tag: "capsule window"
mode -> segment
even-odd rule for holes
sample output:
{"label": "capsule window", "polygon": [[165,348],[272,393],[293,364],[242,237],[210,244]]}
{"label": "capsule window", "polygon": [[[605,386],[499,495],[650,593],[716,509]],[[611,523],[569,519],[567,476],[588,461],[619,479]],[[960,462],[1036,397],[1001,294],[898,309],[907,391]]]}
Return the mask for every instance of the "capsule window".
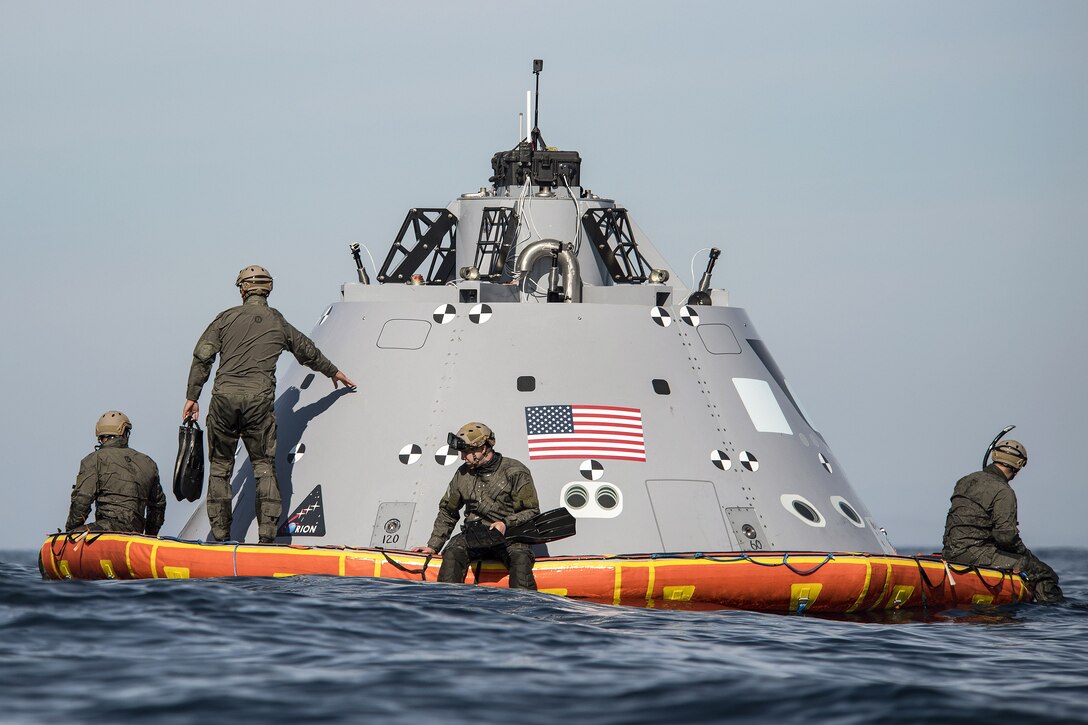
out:
{"label": "capsule window", "polygon": [[847,500],[840,496],[832,496],[830,499],[833,505],[839,513],[847,519],[850,523],[859,528],[864,528],[865,524],[861,517],[854,508]]}
{"label": "capsule window", "polygon": [[764,380],[745,378],[733,378],[733,383],[755,429],[761,432],[792,434],[792,430],[768,383]]}
{"label": "capsule window", "polygon": [[656,394],[663,395],[671,395],[671,390],[668,381],[661,379],[653,379],[652,382],[653,389]]}
{"label": "capsule window", "polygon": [[809,521],[814,523],[819,521],[819,515],[812,507],[800,501],[796,500],[792,502],[793,509],[804,518]]}
{"label": "capsule window", "polygon": [[305,377],[300,385],[300,389],[307,389],[311,384],[315,378],[315,375],[312,373],[308,373]]}
{"label": "capsule window", "polygon": [[780,498],[781,503],[789,512],[808,525],[821,528],[826,526],[826,521],[812,503],[800,495],[794,494],[783,494]]}
{"label": "capsule window", "polygon": [[536,386],[536,381],[534,376],[519,376],[516,383],[518,392],[531,392],[535,390]]}

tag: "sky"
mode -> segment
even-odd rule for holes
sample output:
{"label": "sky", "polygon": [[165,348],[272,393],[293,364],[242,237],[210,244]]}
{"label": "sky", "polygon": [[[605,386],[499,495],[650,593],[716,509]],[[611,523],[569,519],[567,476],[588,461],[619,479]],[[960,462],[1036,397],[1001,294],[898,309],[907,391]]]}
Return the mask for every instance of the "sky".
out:
{"label": "sky", "polygon": [[[210,318],[236,301],[236,270],[259,262],[276,276],[275,306],[305,332],[354,276],[347,244],[364,243],[380,262],[409,207],[438,207],[489,182],[491,154],[515,145],[533,58],[543,58],[540,122],[547,144],[581,152],[583,185],[618,201],[684,277],[698,249],[722,249],[714,279],[750,317],[860,496],[903,553],[938,549],[952,484],[979,466],[988,442],[1008,423],[1029,451],[1030,464],[1016,480],[1022,537],[1030,547],[1088,546],[1086,489],[1088,310],[1088,4],[1081,2],[556,2],[540,5],[487,2],[24,3],[0,0],[0,318],[8,348],[0,361],[7,411],[0,419],[5,510],[0,549],[33,549],[64,524],[78,461],[94,448],[93,424],[105,409],[123,409],[134,421],[133,445],[171,473],[192,347]],[[165,534],[175,534],[196,506],[169,498]]]}

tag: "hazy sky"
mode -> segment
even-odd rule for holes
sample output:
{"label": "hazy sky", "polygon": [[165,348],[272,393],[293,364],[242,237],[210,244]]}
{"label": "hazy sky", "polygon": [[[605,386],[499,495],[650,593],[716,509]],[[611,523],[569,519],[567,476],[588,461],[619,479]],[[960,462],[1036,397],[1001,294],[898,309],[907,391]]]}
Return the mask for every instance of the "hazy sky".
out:
{"label": "hazy sky", "polygon": [[[540,123],[548,144],[582,152],[584,185],[625,205],[677,270],[708,244],[724,251],[714,281],[747,311],[863,500],[901,549],[938,547],[952,484],[977,466],[993,434],[1011,422],[1029,451],[1030,465],[1017,480],[1022,534],[1029,546],[1086,545],[1088,309],[1088,2],[733,3],[726,2],[380,3],[22,3],[0,0],[0,238],[5,397],[2,492],[8,514],[0,533],[0,548],[33,548],[64,523],[78,460],[92,450],[94,422],[105,409],[122,408],[136,423],[132,443],[171,473],[192,345],[210,318],[236,301],[233,276],[245,264],[262,263],[276,276],[275,306],[306,332],[354,273],[346,244],[358,240],[383,256],[409,207],[438,206],[488,183],[490,154],[514,145],[533,58],[545,58]],[[195,507],[170,498],[164,533],[175,534]],[[380,384],[380,371],[350,371],[363,388]]]}

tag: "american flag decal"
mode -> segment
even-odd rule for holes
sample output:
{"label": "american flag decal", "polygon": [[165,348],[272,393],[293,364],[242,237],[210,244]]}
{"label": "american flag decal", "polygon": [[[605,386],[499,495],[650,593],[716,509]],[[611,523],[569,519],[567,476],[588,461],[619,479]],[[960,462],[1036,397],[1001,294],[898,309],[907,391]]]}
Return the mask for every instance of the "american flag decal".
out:
{"label": "american flag decal", "polygon": [[547,405],[525,407],[529,460],[575,458],[616,459],[642,462],[646,461],[641,409],[609,406],[573,405]]}

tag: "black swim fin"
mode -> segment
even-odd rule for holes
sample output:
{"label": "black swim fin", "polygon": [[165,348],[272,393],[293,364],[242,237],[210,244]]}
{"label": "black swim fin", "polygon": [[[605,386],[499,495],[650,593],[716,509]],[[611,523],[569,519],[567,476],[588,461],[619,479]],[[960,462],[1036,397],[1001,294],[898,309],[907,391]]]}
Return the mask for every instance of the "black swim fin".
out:
{"label": "black swim fin", "polygon": [[179,445],[173,477],[173,492],[178,501],[186,500],[193,502],[200,498],[203,489],[204,467],[204,454],[203,431],[194,419],[188,419],[179,429]]}
{"label": "black swim fin", "polygon": [[506,540],[531,544],[543,544],[576,535],[576,520],[566,508],[561,507],[549,511],[543,512],[523,524],[509,528],[506,532]]}

